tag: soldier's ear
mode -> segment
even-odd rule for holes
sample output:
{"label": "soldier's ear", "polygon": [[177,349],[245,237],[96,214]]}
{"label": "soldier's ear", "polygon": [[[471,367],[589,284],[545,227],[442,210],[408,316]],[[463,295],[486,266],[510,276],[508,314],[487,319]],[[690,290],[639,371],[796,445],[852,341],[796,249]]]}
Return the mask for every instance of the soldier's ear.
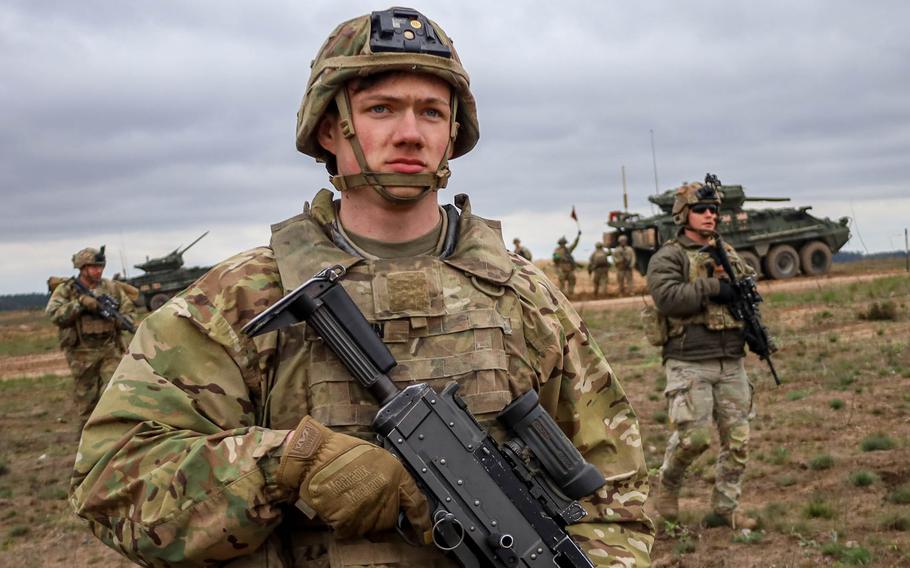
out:
{"label": "soldier's ear", "polygon": [[338,117],[332,113],[327,113],[322,117],[317,130],[317,139],[321,147],[333,155],[337,156],[338,144],[343,137],[340,132],[337,126],[338,121]]}

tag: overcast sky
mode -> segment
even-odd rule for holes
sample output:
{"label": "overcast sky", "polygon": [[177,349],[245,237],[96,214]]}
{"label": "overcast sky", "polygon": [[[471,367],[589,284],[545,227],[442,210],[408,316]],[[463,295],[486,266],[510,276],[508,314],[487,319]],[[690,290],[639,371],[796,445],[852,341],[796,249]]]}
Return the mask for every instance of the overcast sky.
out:
{"label": "overcast sky", "polygon": [[[452,162],[453,178],[440,197],[448,203],[456,193],[470,193],[475,213],[503,220],[506,241],[519,235],[538,257],[549,255],[558,236],[576,231],[568,212],[576,206],[584,234],[577,256],[585,259],[603,230],[609,210],[622,208],[621,166],[625,165],[632,211],[651,213],[646,197],[655,191],[650,132],[654,131],[658,184],[662,191],[710,172],[757,195],[787,196],[821,216],[854,216],[853,235],[845,250],[881,251],[902,248],[910,201],[910,4],[903,0],[862,2],[822,0],[601,2],[423,1],[410,4],[441,24],[454,39],[478,100],[482,138],[473,152]],[[341,20],[389,6],[359,1],[80,1],[4,0],[0,10],[0,294],[41,291],[47,276],[72,274],[70,256],[83,246],[108,244],[108,275],[152,256],[163,254],[208,230],[212,232],[185,256],[189,265],[210,265],[238,251],[268,242],[270,224],[292,216],[328,181],[324,168],[294,149],[295,116],[314,54],[332,28]]]}

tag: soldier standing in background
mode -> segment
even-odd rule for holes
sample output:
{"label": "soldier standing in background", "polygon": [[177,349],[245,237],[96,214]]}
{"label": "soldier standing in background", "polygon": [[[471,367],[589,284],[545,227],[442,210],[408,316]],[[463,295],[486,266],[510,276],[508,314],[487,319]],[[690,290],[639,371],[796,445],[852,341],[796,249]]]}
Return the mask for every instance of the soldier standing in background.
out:
{"label": "soldier standing in background", "polygon": [[575,270],[576,268],[576,263],[572,254],[579,242],[581,232],[580,229],[571,245],[567,245],[568,242],[565,236],[560,237],[557,248],[554,251],[552,257],[557,274],[560,289],[568,298],[574,296],[574,290],[576,282]]}
{"label": "soldier standing in background", "polygon": [[539,269],[507,252],[497,223],[473,215],[467,195],[455,196],[456,206],[439,204],[438,194],[450,176],[449,161],[472,150],[480,135],[469,79],[446,33],[414,9],[392,8],[340,23],[318,52],[298,115],[297,149],[325,164],[340,198],[324,188],[296,216],[273,226],[271,244],[241,253],[222,263],[144,320],[85,430],[73,478],[72,506],[105,543],[145,566],[318,567],[391,566],[452,567],[455,562],[433,546],[412,546],[394,529],[401,510],[424,541],[431,523],[426,500],[401,462],[375,442],[371,425],[378,406],[308,325],[298,325],[252,338],[240,333],[246,323],[321,270],[338,265],[346,270],[340,282],[400,363],[388,375],[401,385],[424,382],[438,389],[456,380],[469,410],[496,437],[502,433],[494,417],[517,396],[537,388],[544,408],[609,482],[583,503],[589,515],[566,530],[597,565],[648,566],[654,528],[642,510],[649,486],[637,419],[619,382],[577,313]]}
{"label": "soldier standing in background", "polygon": [[587,269],[592,278],[594,290],[594,296],[598,297],[602,288],[603,294],[607,293],[609,269],[610,265],[609,261],[610,251],[604,249],[604,244],[598,241],[595,245],[595,250],[590,257]]}
{"label": "soldier standing in background", "polygon": [[628,237],[625,235],[620,235],[618,239],[619,246],[612,251],[615,266],[617,270],[617,277],[620,295],[624,296],[632,292],[632,283],[633,279],[632,272],[636,261],[635,252],[628,244]]}
{"label": "soldier standing in background", "polygon": [[101,392],[113,374],[123,355],[125,348],[121,330],[116,321],[103,318],[99,313],[99,302],[92,296],[78,292],[74,279],[78,280],[96,295],[108,295],[119,303],[121,313],[130,318],[135,311],[132,301],[119,285],[102,277],[106,262],[102,246],[100,251],[93,248],[84,248],[72,256],[73,267],[79,270],[79,274],[56,285],[45,310],[53,323],[59,327],[59,340],[74,379],[74,397],[80,420],[80,431],[97,403]]}
{"label": "soldier standing in background", "polygon": [[532,254],[528,248],[522,245],[519,238],[514,238],[513,240],[514,248],[513,252],[521,256],[529,261],[533,260],[532,259]]}
{"label": "soldier standing in background", "polygon": [[[702,247],[713,244],[720,198],[714,187],[693,182],[678,189],[672,212],[675,223],[681,226],[676,238],[665,243],[649,262],[647,283],[659,315],[664,318],[665,338],[662,353],[667,374],[666,393],[668,412],[674,431],[669,440],[660,473],[660,492],[655,506],[664,519],[675,520],[678,514],[678,495],[687,467],[710,446],[712,421],[716,421],[720,442],[712,504],[714,514],[734,528],[755,528],[757,522],[737,509],[745,467],[753,406],[752,389],[743,366],[745,340],[742,323],[734,318],[727,307],[733,298],[732,288],[723,270]],[[733,268],[738,274],[749,275],[752,271],[728,244],[727,251]]]}

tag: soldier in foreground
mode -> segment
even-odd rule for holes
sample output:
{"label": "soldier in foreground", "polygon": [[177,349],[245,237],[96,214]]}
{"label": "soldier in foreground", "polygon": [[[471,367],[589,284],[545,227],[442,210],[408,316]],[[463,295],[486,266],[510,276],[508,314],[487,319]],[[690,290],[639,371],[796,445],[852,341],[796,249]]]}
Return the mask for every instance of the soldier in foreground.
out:
{"label": "soldier in foreground", "polygon": [[521,244],[521,240],[518,238],[514,238],[513,241],[514,248],[513,252],[521,256],[529,261],[533,260],[532,259],[532,254],[530,250],[526,247]]}
{"label": "soldier in foreground", "polygon": [[[681,226],[676,239],[666,242],[650,261],[647,274],[648,287],[659,313],[664,364],[667,376],[666,391],[669,418],[674,429],[668,443],[660,474],[660,486],[655,508],[666,520],[676,520],[678,513],[678,497],[687,467],[710,446],[712,421],[716,422],[720,440],[716,477],[711,506],[715,515],[734,528],[755,528],[757,522],[737,509],[745,467],[753,406],[752,389],[743,366],[745,340],[742,322],[735,320],[726,305],[733,301],[733,290],[725,273],[703,247],[711,245],[717,227],[720,198],[714,187],[693,182],[678,189],[673,209],[674,221]],[[733,270],[740,274],[751,274],[751,270],[729,245],[727,251]]]}
{"label": "soldier in foreground", "polygon": [[[311,566],[453,566],[454,562],[433,546],[411,546],[393,529],[400,509],[421,537],[429,527],[427,502],[401,463],[385,450],[368,442],[377,406],[305,324],[249,339],[239,331],[250,319],[328,266],[344,267],[343,285],[399,362],[388,374],[402,385],[423,381],[436,388],[457,380],[471,412],[496,435],[495,415],[516,396],[536,388],[543,405],[588,460],[602,470],[609,483],[583,502],[589,516],[567,529],[597,565],[647,566],[654,529],[641,508],[649,490],[637,419],[610,367],[573,308],[535,266],[506,252],[498,224],[473,215],[467,196],[456,196],[457,207],[437,203],[449,175],[448,161],[471,150],[479,138],[475,103],[466,74],[444,30],[414,11],[397,8],[343,22],[318,52],[298,116],[297,148],[325,164],[341,199],[322,189],[300,214],[274,226],[271,244],[229,258],[144,321],[87,427],[73,478],[72,505],[104,542],[144,565]],[[395,52],[384,51],[389,35],[401,40]]]}
{"label": "soldier in foreground", "polygon": [[592,278],[594,289],[594,296],[598,298],[602,290],[605,295],[607,291],[610,264],[609,259],[610,254],[609,250],[605,250],[602,241],[595,243],[595,250],[590,257],[587,269]]}
{"label": "soldier in foreground", "polygon": [[[99,300],[92,296],[108,295],[116,301],[122,314],[130,318],[135,312],[133,303],[121,287],[110,280],[102,278],[106,260],[102,247],[100,251],[93,248],[84,248],[72,256],[73,267],[79,270],[79,275],[58,283],[54,288],[46,308],[46,312],[54,324],[58,326],[60,346],[65,355],[74,380],[74,398],[80,422],[79,432],[94,408],[104,387],[112,376],[124,353],[123,328],[118,321],[101,317]],[[80,291],[79,284],[90,292]]]}
{"label": "soldier in foreground", "polygon": [[567,245],[568,242],[565,236],[560,237],[557,248],[554,251],[552,257],[557,274],[560,291],[568,297],[574,296],[574,290],[576,282],[575,270],[577,265],[575,260],[572,254],[577,246],[579,242],[581,231],[579,231],[571,245]]}
{"label": "soldier in foreground", "polygon": [[631,246],[628,245],[628,237],[625,235],[619,235],[618,240],[619,246],[612,251],[615,266],[617,270],[617,279],[620,296],[626,296],[632,292],[633,270],[636,260],[635,253]]}

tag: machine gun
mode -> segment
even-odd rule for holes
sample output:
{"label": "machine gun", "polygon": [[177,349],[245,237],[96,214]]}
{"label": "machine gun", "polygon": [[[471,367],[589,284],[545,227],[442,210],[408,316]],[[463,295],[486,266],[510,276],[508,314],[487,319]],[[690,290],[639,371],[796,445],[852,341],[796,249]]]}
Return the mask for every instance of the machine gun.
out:
{"label": "machine gun", "polygon": [[378,400],[380,408],[371,425],[381,445],[400,460],[428,498],[433,524],[432,541],[442,551],[451,552],[462,566],[508,568],[524,566],[594,567],[589,559],[564,529],[566,525],[580,521],[586,513],[576,499],[589,495],[605,484],[605,479],[593,465],[587,463],[550,416],[539,406],[536,392],[532,390],[514,400],[496,418],[509,432],[509,439],[500,445],[480,426],[458,394],[459,383],[451,383],[438,393],[426,384],[413,384],[400,391],[386,373],[397,363],[338,280],[346,273],[343,267],[336,266],[320,272],[245,325],[242,332],[254,336],[304,321],[320,336],[358,382]]}
{"label": "machine gun", "polygon": [[73,282],[75,287],[80,294],[88,295],[96,300],[99,305],[98,314],[105,319],[114,321],[118,324],[120,328],[135,334],[135,326],[131,319],[119,312],[120,305],[119,302],[107,294],[97,295],[93,292],[80,281],[78,277],[74,277]]}
{"label": "machine gun", "polygon": [[[728,306],[731,313],[736,320],[743,322],[745,339],[751,351],[768,364],[775,382],[779,386],[781,382],[777,374],[770,355],[776,350],[772,343],[767,330],[762,321],[758,305],[764,300],[757,289],[755,278],[751,276],[739,278],[733,268],[726,250],[726,244],[718,233],[713,238],[714,246],[707,246],[703,247],[723,269],[730,279],[733,295],[733,300]],[[723,186],[717,176],[709,173],[705,178],[705,187],[699,191],[716,192]]]}

